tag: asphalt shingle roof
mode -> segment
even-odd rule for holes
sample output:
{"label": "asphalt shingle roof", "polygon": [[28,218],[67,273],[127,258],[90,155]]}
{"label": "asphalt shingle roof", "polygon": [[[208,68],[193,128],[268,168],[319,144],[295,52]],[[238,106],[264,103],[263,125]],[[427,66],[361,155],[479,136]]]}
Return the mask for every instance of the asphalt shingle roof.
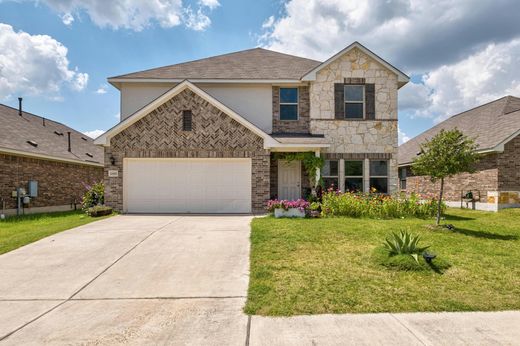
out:
{"label": "asphalt shingle roof", "polygon": [[451,117],[403,144],[399,146],[398,159],[399,165],[407,164],[411,163],[420,150],[420,144],[436,135],[442,129],[451,129],[458,128],[466,135],[474,138],[479,150],[485,150],[492,149],[520,130],[520,98],[511,96],[507,96],[458,114]]}
{"label": "asphalt shingle roof", "polygon": [[222,79],[254,79],[281,80],[285,79],[294,80],[300,79],[304,74],[321,64],[321,62],[309,59],[281,53],[261,48],[255,48],[227,54],[151,69],[133,73],[112,77],[110,79]]}
{"label": "asphalt shingle roof", "polygon": [[[24,111],[20,117],[17,109],[1,104],[0,105],[0,152],[4,149],[9,149],[23,152],[28,155],[33,154],[47,155],[55,158],[97,163],[104,163],[104,158],[103,149],[93,143],[93,139],[69,127],[46,118],[44,127],[42,117]],[[68,151],[68,141],[67,132],[71,131],[71,152]],[[38,146],[29,145],[28,141],[31,141]],[[88,156],[89,153],[92,157]]]}

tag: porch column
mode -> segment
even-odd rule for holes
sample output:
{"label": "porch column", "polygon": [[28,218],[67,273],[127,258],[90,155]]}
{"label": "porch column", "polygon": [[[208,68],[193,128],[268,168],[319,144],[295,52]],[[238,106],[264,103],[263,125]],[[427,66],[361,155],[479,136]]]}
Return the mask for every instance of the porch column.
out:
{"label": "porch column", "polygon": [[[315,188],[317,185],[320,179],[320,177],[321,173],[319,168],[317,168],[316,171],[316,183],[314,187],[311,188]],[[315,155],[316,157],[320,157],[320,150],[315,150]]]}

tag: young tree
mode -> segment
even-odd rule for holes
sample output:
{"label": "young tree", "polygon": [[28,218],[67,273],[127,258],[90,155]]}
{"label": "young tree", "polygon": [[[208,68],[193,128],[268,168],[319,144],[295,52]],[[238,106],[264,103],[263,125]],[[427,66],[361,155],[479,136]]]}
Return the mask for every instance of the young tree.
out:
{"label": "young tree", "polygon": [[460,130],[456,129],[450,130],[441,130],[437,135],[421,144],[421,149],[419,154],[414,160],[412,164],[412,170],[415,175],[422,175],[429,176],[432,183],[440,180],[440,188],[438,202],[437,217],[436,224],[439,225],[441,216],[441,207],[442,203],[445,178],[461,173],[467,172],[469,173],[474,172],[474,164],[478,161],[479,157],[476,153],[477,146],[472,138],[465,136]]}

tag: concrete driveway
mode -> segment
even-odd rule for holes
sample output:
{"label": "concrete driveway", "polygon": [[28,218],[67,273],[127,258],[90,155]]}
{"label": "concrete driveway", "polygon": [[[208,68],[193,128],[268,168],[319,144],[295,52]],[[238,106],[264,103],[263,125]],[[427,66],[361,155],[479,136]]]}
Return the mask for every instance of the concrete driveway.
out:
{"label": "concrete driveway", "polygon": [[245,302],[248,280],[248,271],[250,216],[146,216],[129,215],[114,217],[60,233],[0,256],[0,344],[13,345],[67,344],[126,345],[162,344],[167,345],[465,345],[518,345],[520,338],[520,312],[461,313],[361,314],[298,316],[288,318],[250,317],[241,312]]}
{"label": "concrete driveway", "polygon": [[151,216],[125,215],[103,220],[60,233],[0,256],[0,339],[6,344],[219,344],[245,344],[248,318],[242,311],[246,296],[248,280],[249,232],[250,216]]}

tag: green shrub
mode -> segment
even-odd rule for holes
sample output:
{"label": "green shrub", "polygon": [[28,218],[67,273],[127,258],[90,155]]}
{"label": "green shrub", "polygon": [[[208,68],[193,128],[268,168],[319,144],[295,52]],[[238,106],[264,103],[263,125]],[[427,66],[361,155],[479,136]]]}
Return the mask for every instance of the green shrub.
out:
{"label": "green shrub", "polygon": [[435,258],[431,263],[427,263],[422,256],[418,256],[417,262],[412,256],[403,254],[399,255],[390,255],[386,249],[382,247],[379,247],[374,250],[373,257],[373,261],[377,264],[392,270],[405,271],[434,271],[438,273],[441,273],[450,268],[452,264],[441,258]]}
{"label": "green shrub", "polygon": [[109,215],[112,214],[113,211],[111,207],[98,205],[97,206],[91,207],[87,209],[87,214],[92,217],[96,217]]}
{"label": "green shrub", "polygon": [[99,182],[92,185],[85,185],[86,191],[83,197],[82,206],[83,210],[87,210],[92,207],[99,205],[104,205],[104,186],[103,182]]}
{"label": "green shrub", "polygon": [[387,238],[383,244],[384,247],[390,255],[410,255],[417,261],[418,255],[423,253],[430,246],[423,247],[419,247],[418,244],[420,237],[419,235],[414,236],[409,232],[405,231],[401,231],[398,233],[394,233],[388,238]]}
{"label": "green shrub", "polygon": [[[393,197],[388,195],[376,194],[363,194],[347,192],[345,193],[329,191],[322,195],[321,209],[324,216],[341,216],[356,217],[379,218],[392,218],[419,217],[423,218],[436,216],[436,201],[432,199],[431,200],[421,201],[417,196],[413,194],[409,197],[401,196]],[[446,209],[445,204],[442,209]]]}

